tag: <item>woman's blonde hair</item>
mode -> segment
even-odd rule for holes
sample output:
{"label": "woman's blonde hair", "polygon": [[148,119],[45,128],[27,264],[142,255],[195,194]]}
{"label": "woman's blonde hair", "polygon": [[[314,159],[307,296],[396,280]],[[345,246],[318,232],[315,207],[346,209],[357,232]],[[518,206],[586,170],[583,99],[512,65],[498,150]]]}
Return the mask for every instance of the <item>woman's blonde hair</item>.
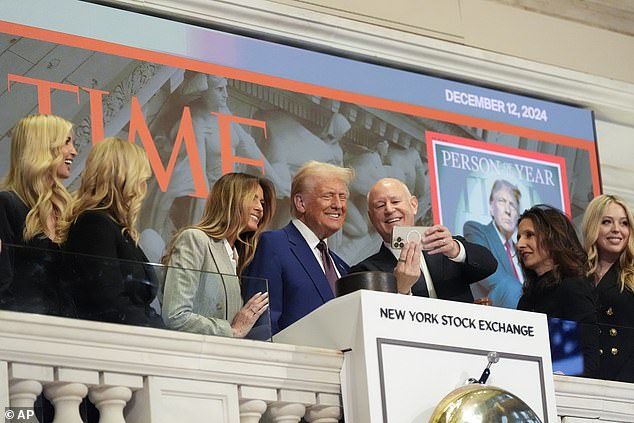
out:
{"label": "woman's blonde hair", "polygon": [[[198,224],[184,228],[171,239],[162,262],[168,264],[175,247],[176,241],[182,231],[189,228],[195,228],[204,232],[210,237],[218,240],[223,239],[235,239],[235,247],[239,255],[237,274],[239,275],[253,258],[260,235],[269,224],[275,212],[275,189],[272,183],[267,179],[242,173],[230,173],[222,176],[213,186],[207,198],[202,218]],[[247,231],[247,223],[258,186],[262,188],[264,196],[263,215],[255,231]]]}
{"label": "woman's blonde hair", "polygon": [[[68,142],[72,142],[73,123],[54,115],[35,114],[24,117],[15,126],[12,132],[10,166],[7,174],[0,184],[1,189],[13,191],[29,208],[22,237],[27,241],[41,234],[48,236],[54,242],[59,243],[63,242],[63,227],[68,218],[69,208],[71,198],[57,174],[58,169],[64,161],[62,147]],[[54,233],[49,233],[48,220],[51,215],[57,219]]]}
{"label": "woman's blonde hair", "polygon": [[148,158],[145,152],[141,147],[117,137],[110,137],[99,142],[93,146],[87,158],[85,166],[81,176],[81,183],[79,189],[75,192],[70,222],[74,222],[81,213],[87,210],[102,210],[108,213],[122,228],[122,233],[127,232],[134,241],[138,242],[139,234],[136,228],[137,220],[147,188],[146,180],[151,177],[151,170]]}
{"label": "woman's blonde hair", "polygon": [[621,252],[618,262],[620,270],[619,278],[621,291],[626,287],[634,293],[634,240],[632,236],[632,226],[634,219],[631,211],[627,203],[621,198],[615,195],[608,195],[604,194],[596,197],[591,201],[585,211],[582,223],[582,231],[584,243],[584,247],[588,254],[588,268],[587,275],[594,280],[598,277],[599,267],[599,252],[596,244],[598,239],[601,222],[606,208],[611,204],[616,204],[622,207],[625,212],[628,222],[630,233],[625,249]]}

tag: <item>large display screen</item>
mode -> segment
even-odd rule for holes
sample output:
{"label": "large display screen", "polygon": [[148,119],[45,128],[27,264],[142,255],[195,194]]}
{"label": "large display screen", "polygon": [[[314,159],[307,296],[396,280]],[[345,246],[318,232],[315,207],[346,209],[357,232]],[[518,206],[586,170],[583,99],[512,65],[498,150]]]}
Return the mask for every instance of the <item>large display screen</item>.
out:
{"label": "large display screen", "polygon": [[22,7],[4,9],[0,28],[0,176],[8,170],[11,129],[19,118],[31,113],[57,113],[77,125],[76,142],[79,151],[69,188],[75,187],[89,148],[105,136],[119,136],[142,145],[149,155],[154,175],[141,216],[142,229],[167,241],[177,228],[198,221],[209,188],[223,174],[234,170],[265,175],[273,181],[278,193],[278,211],[273,227],[280,227],[289,222],[289,191],[292,174],[307,160],[318,160],[355,168],[356,178],[351,185],[347,219],[342,231],[329,240],[331,248],[352,265],[377,251],[381,240],[368,222],[366,194],[379,177],[395,177],[404,182],[419,202],[416,224],[443,223],[455,234],[462,234],[465,223],[472,221],[485,225],[492,221],[490,192],[495,180],[507,180],[522,193],[516,208],[520,211],[540,202],[563,209],[577,222],[590,199],[601,190],[592,112],[585,109],[426,75],[367,63],[112,8],[71,0],[22,0]]}

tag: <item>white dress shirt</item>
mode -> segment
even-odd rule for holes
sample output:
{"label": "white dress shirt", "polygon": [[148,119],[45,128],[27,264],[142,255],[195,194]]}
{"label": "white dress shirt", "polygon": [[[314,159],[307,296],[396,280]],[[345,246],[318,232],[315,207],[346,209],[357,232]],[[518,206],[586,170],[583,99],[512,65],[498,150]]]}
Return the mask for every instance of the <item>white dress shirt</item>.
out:
{"label": "white dress shirt", "polygon": [[237,274],[237,265],[239,257],[236,248],[231,246],[229,242],[225,239],[222,240],[222,241],[225,248],[232,264],[234,272],[234,275]]}
{"label": "white dress shirt", "polygon": [[[298,230],[307,243],[321,267],[324,272],[325,272],[324,264],[323,264],[320,251],[317,247],[317,244],[321,241],[307,225],[298,219],[292,219],[292,223]],[[338,278],[342,276],[341,275],[331,255],[332,263]],[[322,240],[328,245],[327,244],[327,239]]]}

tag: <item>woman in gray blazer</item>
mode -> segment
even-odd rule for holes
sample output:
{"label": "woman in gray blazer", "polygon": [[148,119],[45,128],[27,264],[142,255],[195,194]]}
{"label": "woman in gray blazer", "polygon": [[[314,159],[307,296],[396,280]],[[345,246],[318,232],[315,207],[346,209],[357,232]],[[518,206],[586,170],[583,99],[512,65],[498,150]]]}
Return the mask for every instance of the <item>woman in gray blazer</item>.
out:
{"label": "woman in gray blazer", "polygon": [[162,314],[166,325],[172,329],[203,334],[245,338],[258,318],[268,309],[268,292],[258,292],[243,305],[238,277],[253,257],[259,238],[275,212],[275,189],[271,182],[263,178],[241,173],[230,173],[221,177],[213,186],[208,196],[202,218],[198,224],[184,228],[170,241],[163,261],[168,267],[162,290]]}

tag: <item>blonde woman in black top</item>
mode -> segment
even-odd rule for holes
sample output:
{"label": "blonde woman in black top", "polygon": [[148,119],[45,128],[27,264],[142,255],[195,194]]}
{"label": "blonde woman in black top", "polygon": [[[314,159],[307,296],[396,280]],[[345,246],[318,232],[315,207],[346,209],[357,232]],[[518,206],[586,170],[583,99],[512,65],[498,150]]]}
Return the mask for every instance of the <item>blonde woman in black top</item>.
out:
{"label": "blonde woman in black top", "polygon": [[151,168],[145,151],[140,147],[122,139],[113,137],[104,139],[93,146],[88,156],[81,178],[81,185],[75,195],[72,207],[71,222],[65,247],[67,251],[75,254],[69,255],[68,278],[79,317],[84,319],[143,326],[164,327],[162,320],[150,305],[158,290],[158,280],[152,268],[146,264],[148,259],[138,245],[139,233],[136,227],[139,213],[147,188],[147,182],[151,175]]}
{"label": "blonde woman in black top", "polygon": [[68,219],[71,198],[61,181],[69,177],[73,161],[77,153],[73,144],[73,124],[57,115],[28,115],[21,119],[12,130],[10,161],[9,171],[0,182],[0,239],[4,243],[0,256],[0,309],[5,309],[44,314],[63,315],[72,314],[72,309],[59,286],[59,247],[64,238],[63,227]]}
{"label": "blonde woman in black top", "polygon": [[597,315],[601,330],[599,341],[600,354],[599,369],[599,378],[629,382],[634,382],[634,243],[631,236],[633,217],[628,204],[620,197],[613,195],[600,195],[592,200],[585,212],[582,226],[585,249],[588,253],[588,275],[596,284],[597,308]]}

